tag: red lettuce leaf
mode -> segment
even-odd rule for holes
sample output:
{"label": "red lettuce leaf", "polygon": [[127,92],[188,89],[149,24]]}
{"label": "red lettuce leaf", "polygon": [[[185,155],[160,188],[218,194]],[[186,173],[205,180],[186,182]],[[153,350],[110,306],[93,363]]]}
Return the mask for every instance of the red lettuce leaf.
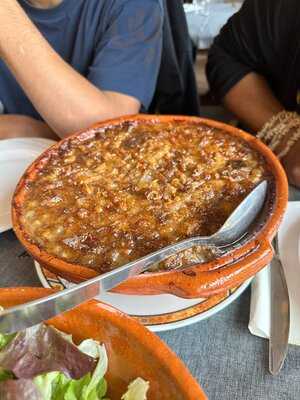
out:
{"label": "red lettuce leaf", "polygon": [[7,380],[0,383],[0,399],[3,400],[43,400],[41,394],[32,380],[22,379],[17,380]]}
{"label": "red lettuce leaf", "polygon": [[0,352],[0,368],[11,371],[18,378],[31,379],[40,374],[49,372],[58,371],[73,379],[79,379],[89,372],[93,371],[96,365],[95,359],[83,353],[73,344],[68,341],[58,332],[54,329],[45,325],[39,325],[18,333],[16,337],[6,346]]}

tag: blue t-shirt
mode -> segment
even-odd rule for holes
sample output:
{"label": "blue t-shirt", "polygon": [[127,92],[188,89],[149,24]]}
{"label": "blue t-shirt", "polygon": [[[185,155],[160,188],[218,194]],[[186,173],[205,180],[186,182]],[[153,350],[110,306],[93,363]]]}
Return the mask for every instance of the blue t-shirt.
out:
{"label": "blue t-shirt", "polygon": [[[65,0],[59,5],[51,9],[37,9],[24,0],[18,0],[30,18],[50,44],[62,58],[87,79],[102,90],[117,92],[135,97],[140,101],[144,111],[150,105],[154,92],[161,59],[163,12],[161,0]],[[5,114],[18,114],[30,116],[34,118],[41,118],[4,63],[0,59],[0,107],[2,102]]]}

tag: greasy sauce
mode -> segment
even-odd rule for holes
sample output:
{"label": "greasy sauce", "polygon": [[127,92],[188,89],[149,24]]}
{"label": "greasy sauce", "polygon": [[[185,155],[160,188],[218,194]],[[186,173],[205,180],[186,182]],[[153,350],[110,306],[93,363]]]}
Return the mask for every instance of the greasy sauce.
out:
{"label": "greasy sauce", "polygon": [[[195,235],[209,235],[219,229],[229,215],[250,191],[264,178],[269,175],[264,161],[258,153],[249,147],[246,142],[223,131],[200,124],[181,122],[171,123],[128,122],[99,130],[91,137],[81,140],[71,139],[64,143],[45,160],[34,180],[27,183],[24,203],[21,210],[21,221],[28,239],[50,254],[69,262],[87,266],[101,272],[109,270],[170,244]],[[173,258],[165,263],[158,268],[172,268],[197,259],[188,252],[177,260]],[[197,256],[204,260],[213,258],[213,254],[206,250]]]}

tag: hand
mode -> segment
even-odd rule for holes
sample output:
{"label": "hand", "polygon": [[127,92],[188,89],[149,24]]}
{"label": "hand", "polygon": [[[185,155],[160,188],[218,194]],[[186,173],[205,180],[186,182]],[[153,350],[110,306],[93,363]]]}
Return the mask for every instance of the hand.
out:
{"label": "hand", "polygon": [[20,137],[34,137],[47,138],[55,140],[59,140],[58,136],[47,126],[44,122],[36,120],[30,117],[19,115],[0,115],[0,139],[6,139]]}
{"label": "hand", "polygon": [[284,110],[276,114],[269,120],[265,124],[262,129],[258,133],[258,137],[266,143],[274,152],[279,158],[286,172],[290,184],[300,188],[300,115],[294,112]]}
{"label": "hand", "polygon": [[282,159],[282,163],[285,169],[290,183],[295,186],[299,188],[300,188],[300,139],[292,148],[286,156]]}

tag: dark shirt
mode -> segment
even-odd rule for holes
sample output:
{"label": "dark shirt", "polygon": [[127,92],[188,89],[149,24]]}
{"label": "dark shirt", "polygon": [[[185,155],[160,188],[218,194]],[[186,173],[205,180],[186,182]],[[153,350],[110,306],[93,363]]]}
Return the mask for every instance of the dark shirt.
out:
{"label": "dark shirt", "polygon": [[[60,56],[76,70],[96,86],[103,90],[117,92],[135,97],[140,101],[144,110],[150,105],[155,89],[161,59],[162,37],[163,11],[161,0],[65,0],[55,8],[49,9],[36,9],[24,0],[18,1],[43,35]],[[4,107],[4,113],[11,114],[22,114],[37,118],[41,118],[4,63],[0,59],[0,102]]]}
{"label": "dark shirt", "polygon": [[199,115],[200,110],[198,90],[195,77],[192,42],[189,35],[183,4],[180,0],[164,0],[163,44],[161,65],[155,95],[149,110],[151,113],[172,114]]}
{"label": "dark shirt", "polygon": [[207,69],[208,78],[212,92],[221,99],[236,84],[246,75],[251,72],[255,72],[264,76],[272,89],[274,94],[287,110],[298,110],[300,79],[300,0],[246,0],[239,12],[234,15],[223,28],[215,40],[209,54]]}

